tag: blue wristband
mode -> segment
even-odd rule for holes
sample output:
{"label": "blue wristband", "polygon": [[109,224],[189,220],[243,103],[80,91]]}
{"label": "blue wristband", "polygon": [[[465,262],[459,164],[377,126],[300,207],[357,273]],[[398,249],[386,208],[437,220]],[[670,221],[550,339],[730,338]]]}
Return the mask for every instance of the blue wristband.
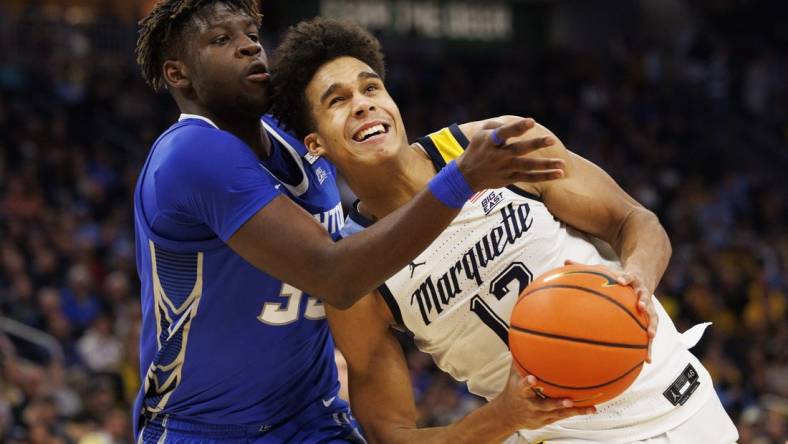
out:
{"label": "blue wristband", "polygon": [[430,190],[436,198],[450,208],[461,208],[474,193],[472,189],[457,166],[455,161],[451,161],[432,178],[428,184]]}

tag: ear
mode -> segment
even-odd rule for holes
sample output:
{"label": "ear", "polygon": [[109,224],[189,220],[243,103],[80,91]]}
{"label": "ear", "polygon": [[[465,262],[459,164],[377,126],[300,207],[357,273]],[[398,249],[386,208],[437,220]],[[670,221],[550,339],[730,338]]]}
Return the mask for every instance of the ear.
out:
{"label": "ear", "polygon": [[314,132],[307,135],[304,139],[304,144],[312,155],[317,156],[323,156],[326,152],[322,140],[318,134]]}
{"label": "ear", "polygon": [[168,87],[176,89],[184,89],[191,86],[191,82],[188,69],[184,63],[178,60],[166,60],[163,65],[163,77]]}

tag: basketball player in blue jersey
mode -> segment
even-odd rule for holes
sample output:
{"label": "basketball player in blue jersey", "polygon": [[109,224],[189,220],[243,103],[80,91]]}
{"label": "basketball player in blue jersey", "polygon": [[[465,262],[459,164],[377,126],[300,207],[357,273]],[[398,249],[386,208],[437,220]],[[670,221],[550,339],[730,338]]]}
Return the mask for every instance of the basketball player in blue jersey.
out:
{"label": "basketball player in blue jersey", "polygon": [[[346,309],[425,248],[457,214],[457,209],[475,190],[519,180],[543,180],[560,176],[561,161],[525,159],[521,153],[547,145],[542,137],[496,149],[488,138],[480,141],[409,204],[367,232],[334,243],[343,220],[333,166],[323,158],[312,156],[270,117],[261,117],[269,106],[267,60],[258,38],[260,19],[255,0],[161,0],[142,21],[136,55],[145,79],[155,90],[167,89],[182,112],[180,119],[155,141],[138,179],[134,200],[137,260],[143,310],[140,368],[143,383],[134,408],[135,432],[141,442],[361,442],[345,401],[337,398],[337,373],[323,303]],[[523,120],[498,128],[499,135],[522,135],[534,124]]]}
{"label": "basketball player in blue jersey", "polygon": [[[638,204],[598,167],[567,150],[545,127],[537,126],[533,132],[557,142],[540,153],[564,160],[566,176],[554,181],[523,183],[485,190],[464,204],[462,211],[430,247],[383,284],[376,293],[344,311],[327,308],[334,337],[348,362],[351,403],[369,438],[375,442],[413,443],[452,442],[560,443],[623,442],[674,443],[697,442],[730,444],[738,435],[716,395],[708,372],[688,349],[699,339],[705,324],[680,335],[667,314],[652,295],[672,253],[669,240],[655,215]],[[273,84],[275,113],[302,138],[312,154],[330,158],[361,200],[346,227],[350,233],[371,229],[425,186],[472,143],[483,136],[484,121],[449,126],[409,144],[397,106],[384,88],[382,56],[378,40],[356,25],[318,18],[292,27],[277,50]],[[507,343],[508,321],[517,296],[532,279],[568,260],[592,264],[621,284],[633,286],[639,297],[639,309],[649,314],[650,358],[632,385],[617,398],[592,408],[573,408],[568,400],[538,399],[529,386],[537,383],[532,374],[522,379],[513,368]],[[416,411],[405,359],[391,328],[407,329],[420,349],[430,354],[438,366],[490,402],[448,427],[421,429],[416,426]],[[502,116],[496,120],[517,121],[516,117]]]}

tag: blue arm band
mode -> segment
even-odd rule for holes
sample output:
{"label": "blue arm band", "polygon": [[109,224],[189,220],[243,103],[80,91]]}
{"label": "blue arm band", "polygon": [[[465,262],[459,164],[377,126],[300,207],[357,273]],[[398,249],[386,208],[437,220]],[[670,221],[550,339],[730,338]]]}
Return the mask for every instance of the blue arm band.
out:
{"label": "blue arm band", "polygon": [[457,166],[455,161],[451,161],[429,181],[428,187],[435,197],[447,206],[451,208],[461,208],[465,203],[474,193],[472,189]]}

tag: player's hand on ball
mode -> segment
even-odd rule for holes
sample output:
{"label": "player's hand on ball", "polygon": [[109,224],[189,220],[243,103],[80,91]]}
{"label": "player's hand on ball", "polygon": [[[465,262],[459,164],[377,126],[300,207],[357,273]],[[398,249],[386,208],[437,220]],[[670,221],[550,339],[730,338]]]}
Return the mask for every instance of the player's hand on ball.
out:
{"label": "player's hand on ball", "polygon": [[653,340],[656,335],[658,324],[658,316],[655,309],[652,296],[654,288],[650,288],[643,283],[644,280],[641,276],[639,270],[630,269],[626,269],[622,272],[615,272],[618,282],[622,285],[628,285],[633,287],[638,297],[638,310],[647,314],[649,319],[648,336],[649,336],[648,355],[646,362],[652,363],[652,348]]}
{"label": "player's hand on ball", "polygon": [[[644,280],[641,276],[639,270],[630,269],[630,270],[619,271],[601,266],[597,266],[606,273],[615,278],[618,284],[626,286],[630,286],[634,289],[638,299],[637,307],[640,312],[648,315],[649,323],[647,333],[649,337],[648,352],[646,362],[651,363],[651,356],[653,340],[655,338],[658,325],[658,316],[656,312],[652,297],[653,289],[644,284]],[[579,265],[579,263],[570,260],[566,260],[564,265]]]}
{"label": "player's hand on ball", "polygon": [[572,401],[568,399],[544,399],[537,394],[539,385],[537,379],[532,375],[521,376],[517,369],[513,364],[507,384],[503,392],[492,401],[498,409],[498,416],[510,430],[529,429],[537,429],[565,418],[578,415],[591,414],[596,412],[595,407],[574,407]]}
{"label": "player's hand on ball", "polygon": [[525,155],[535,150],[553,145],[557,142],[554,137],[537,136],[523,140],[520,136],[527,135],[527,132],[535,126],[535,120],[528,118],[524,118],[505,124],[494,121],[487,122],[484,128],[472,136],[469,146],[455,162],[472,189],[476,191],[492,188],[498,188],[518,182],[536,182],[557,179],[564,175],[564,161],[557,158],[543,158]]}

